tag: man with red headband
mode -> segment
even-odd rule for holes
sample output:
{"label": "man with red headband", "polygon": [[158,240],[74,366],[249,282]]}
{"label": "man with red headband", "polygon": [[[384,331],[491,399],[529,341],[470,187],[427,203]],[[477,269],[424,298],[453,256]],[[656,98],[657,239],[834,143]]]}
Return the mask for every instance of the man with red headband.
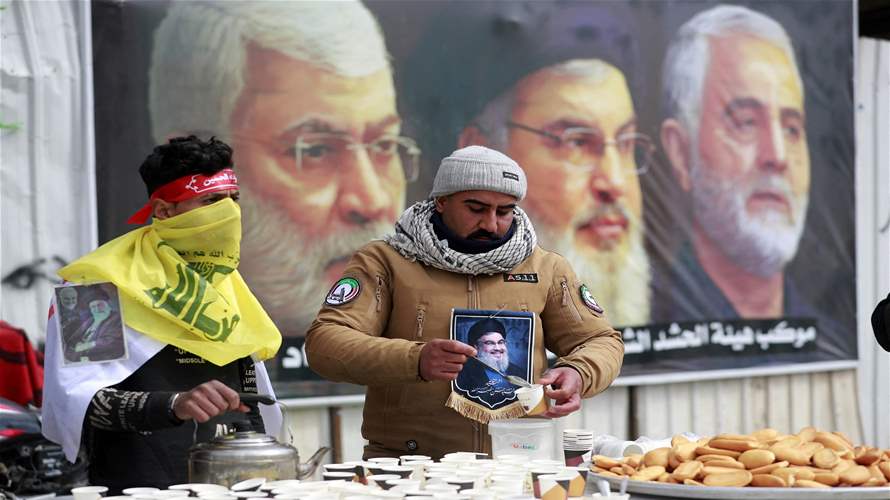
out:
{"label": "man with red headband", "polygon": [[46,383],[43,432],[48,439],[61,443],[69,460],[74,461],[82,444],[90,460],[90,483],[108,486],[114,492],[133,485],[162,487],[187,482],[187,451],[192,444],[213,438],[219,426],[248,417],[256,430],[278,431],[276,409],[243,402],[239,393],[273,394],[262,360],[274,356],[280,344],[280,334],[236,271],[240,256],[240,215],[237,178],[232,168],[232,149],[221,141],[190,136],[156,147],[139,169],[150,196],[144,207],[130,218],[130,222],[143,223],[153,216],[153,222],[109,242],[58,272],[70,284],[111,282],[118,292],[127,346],[125,356],[101,363],[72,363],[64,358],[55,314],[52,308],[47,329]]}

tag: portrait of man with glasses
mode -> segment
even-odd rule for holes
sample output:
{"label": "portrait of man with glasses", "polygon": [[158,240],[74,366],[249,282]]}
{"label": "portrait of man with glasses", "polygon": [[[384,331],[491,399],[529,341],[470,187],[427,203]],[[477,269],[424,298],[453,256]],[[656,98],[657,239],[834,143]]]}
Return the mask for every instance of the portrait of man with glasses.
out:
{"label": "portrait of man with glasses", "polygon": [[624,74],[615,66],[599,59],[573,59],[544,67],[524,77],[485,106],[482,111],[462,132],[459,145],[481,144],[500,149],[519,163],[527,173],[529,188],[524,207],[534,223],[543,247],[564,255],[593,292],[615,325],[637,325],[649,322],[650,266],[644,246],[643,204],[639,177],[650,168],[655,147],[651,138],[639,132],[632,98]]}
{"label": "portrait of man with glasses", "polygon": [[303,336],[331,282],[339,278],[348,258],[361,246],[388,231],[404,207],[406,185],[417,179],[420,150],[413,139],[403,136],[390,64],[379,25],[361,1],[340,2],[335,10],[323,2],[237,2],[197,1],[173,3],[155,33],[150,74],[150,105],[153,133],[158,142],[171,135],[194,134],[224,138],[233,146],[241,187],[243,234],[240,269],[246,281],[285,336]]}

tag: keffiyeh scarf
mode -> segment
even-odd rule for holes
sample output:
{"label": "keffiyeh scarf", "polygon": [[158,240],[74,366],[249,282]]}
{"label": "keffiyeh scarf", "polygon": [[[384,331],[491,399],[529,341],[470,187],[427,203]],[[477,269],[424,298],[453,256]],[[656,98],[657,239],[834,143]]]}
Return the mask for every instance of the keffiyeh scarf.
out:
{"label": "keffiyeh scarf", "polygon": [[419,261],[427,265],[450,272],[473,275],[502,273],[509,271],[527,258],[532,252],[536,244],[536,235],[529,219],[523,210],[518,207],[514,208],[515,221],[516,227],[512,238],[498,248],[481,254],[467,254],[458,252],[450,248],[446,240],[439,240],[433,228],[431,218],[435,210],[435,200],[426,200],[414,204],[403,213],[395,227],[395,234],[385,235],[384,240],[406,258],[412,261]]}

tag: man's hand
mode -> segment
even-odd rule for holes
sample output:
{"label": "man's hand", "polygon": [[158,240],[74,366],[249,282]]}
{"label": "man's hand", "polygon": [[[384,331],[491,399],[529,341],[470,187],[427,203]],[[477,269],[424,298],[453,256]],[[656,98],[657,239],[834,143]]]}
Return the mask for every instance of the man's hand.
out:
{"label": "man's hand", "polygon": [[424,380],[430,381],[439,380],[450,381],[456,379],[468,357],[476,355],[476,349],[466,344],[452,340],[434,339],[424,345],[421,352],[419,365],[420,375]]}
{"label": "man's hand", "polygon": [[212,380],[195,387],[188,392],[180,393],[176,398],[173,405],[174,414],[181,420],[188,420],[193,419],[201,423],[206,422],[212,418],[227,411],[233,410],[248,412],[249,408],[241,403],[237,392],[217,380]]}
{"label": "man's hand", "polygon": [[545,386],[545,396],[556,401],[546,413],[542,414],[543,417],[552,418],[559,418],[570,414],[580,409],[580,392],[582,385],[581,375],[574,369],[569,367],[558,367],[546,371],[537,382]]}

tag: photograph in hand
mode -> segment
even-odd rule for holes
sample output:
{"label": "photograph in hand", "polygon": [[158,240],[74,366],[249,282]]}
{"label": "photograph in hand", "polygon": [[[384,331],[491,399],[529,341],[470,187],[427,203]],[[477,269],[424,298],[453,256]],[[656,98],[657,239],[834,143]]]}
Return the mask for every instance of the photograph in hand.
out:
{"label": "photograph in hand", "polygon": [[521,380],[527,385],[532,373],[532,348],[534,341],[534,318],[532,313],[508,311],[491,311],[454,309],[452,316],[451,338],[476,348],[477,355],[468,359],[452,386],[453,392],[489,410],[498,410],[516,401],[516,382]]}

